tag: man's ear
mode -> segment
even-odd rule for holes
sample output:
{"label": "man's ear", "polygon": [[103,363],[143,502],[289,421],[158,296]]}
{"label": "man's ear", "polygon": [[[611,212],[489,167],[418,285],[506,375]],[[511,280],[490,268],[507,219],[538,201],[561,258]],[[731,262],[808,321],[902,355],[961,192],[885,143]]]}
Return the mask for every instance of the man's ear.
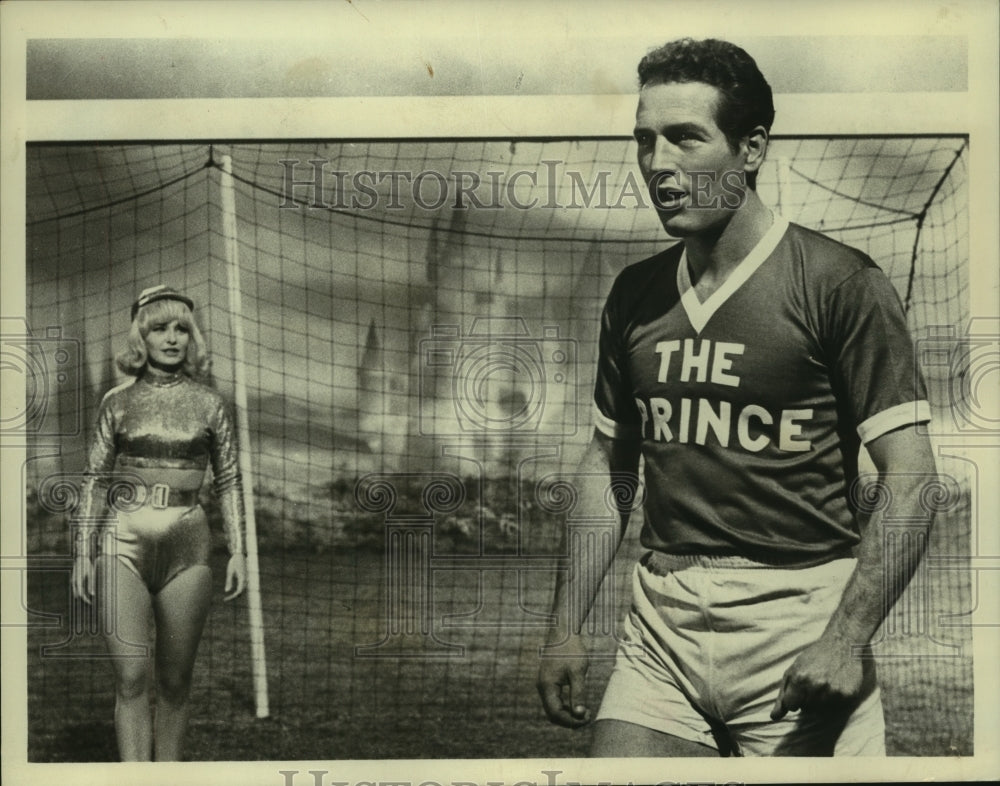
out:
{"label": "man's ear", "polygon": [[760,168],[764,160],[769,142],[769,136],[767,130],[762,126],[756,126],[741,142],[746,157],[745,166],[745,172],[757,172]]}

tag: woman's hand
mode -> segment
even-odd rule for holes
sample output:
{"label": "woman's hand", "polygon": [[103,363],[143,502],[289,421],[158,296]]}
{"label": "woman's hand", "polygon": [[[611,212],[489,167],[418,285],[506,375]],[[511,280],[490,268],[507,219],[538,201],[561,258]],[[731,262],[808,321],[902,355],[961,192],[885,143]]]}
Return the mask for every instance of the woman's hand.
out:
{"label": "woman's hand", "polygon": [[71,576],[71,585],[74,598],[81,600],[85,603],[92,604],[95,592],[95,575],[93,563],[89,556],[81,554],[75,558]]}
{"label": "woman's hand", "polygon": [[232,555],[229,560],[226,574],[225,593],[224,600],[229,601],[239,596],[243,592],[246,585],[246,579],[247,571],[245,558],[243,554],[238,553]]}

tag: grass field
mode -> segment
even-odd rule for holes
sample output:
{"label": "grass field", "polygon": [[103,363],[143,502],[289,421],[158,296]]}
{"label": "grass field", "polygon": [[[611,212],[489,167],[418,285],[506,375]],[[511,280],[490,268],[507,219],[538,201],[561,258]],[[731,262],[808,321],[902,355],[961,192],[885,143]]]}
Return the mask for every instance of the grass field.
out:
{"label": "grass field", "polygon": [[[367,549],[280,553],[263,556],[262,573],[271,717],[260,720],[254,714],[245,600],[223,605],[219,585],[197,663],[187,752],[190,760],[295,760],[318,759],[574,757],[586,754],[590,732],[559,729],[545,719],[534,686],[538,652],[551,591],[551,571],[450,570],[433,573],[433,634],[444,643],[465,648],[446,657],[401,657],[388,649],[376,657],[355,657],[355,647],[380,642],[386,631],[383,554]],[[31,628],[28,639],[29,761],[114,761],[113,696],[109,663],[86,653],[101,653],[100,641],[85,637],[75,639],[55,657],[42,656],[40,647],[67,639],[67,628]],[[905,656],[880,663],[891,755],[970,755],[972,751],[972,669],[970,647],[957,638],[956,657],[944,660]],[[29,609],[66,615],[69,606],[66,574],[42,572],[28,576]],[[588,689],[590,704],[596,707],[611,667],[612,640],[602,636],[595,644]],[[616,569],[617,606],[625,613],[628,562],[637,548],[631,541]],[[221,582],[225,555],[215,554],[216,585]]]}

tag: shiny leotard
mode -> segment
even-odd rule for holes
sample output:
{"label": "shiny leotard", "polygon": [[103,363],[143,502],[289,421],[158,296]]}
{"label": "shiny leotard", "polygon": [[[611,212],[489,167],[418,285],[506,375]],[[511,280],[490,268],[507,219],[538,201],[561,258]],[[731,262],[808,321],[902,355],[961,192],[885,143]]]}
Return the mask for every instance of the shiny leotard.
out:
{"label": "shiny leotard", "polygon": [[102,540],[102,553],[108,555],[113,550],[118,560],[143,581],[154,595],[186,568],[209,563],[210,537],[206,516],[196,497],[210,461],[213,472],[213,483],[220,505],[230,553],[242,553],[243,502],[235,432],[226,402],[217,392],[180,373],[161,377],[148,373],[108,392],[101,403],[94,437],[89,450],[83,491],[76,519],[80,525],[110,520],[111,525]]}

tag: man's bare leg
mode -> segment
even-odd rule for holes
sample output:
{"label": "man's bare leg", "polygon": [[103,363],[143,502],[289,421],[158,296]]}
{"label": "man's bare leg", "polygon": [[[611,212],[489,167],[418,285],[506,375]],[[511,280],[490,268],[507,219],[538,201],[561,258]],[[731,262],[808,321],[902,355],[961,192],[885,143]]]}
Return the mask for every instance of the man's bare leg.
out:
{"label": "man's bare leg", "polygon": [[589,756],[596,757],[720,757],[719,751],[713,747],[694,742],[632,723],[616,720],[601,720],[594,723],[594,735]]}

